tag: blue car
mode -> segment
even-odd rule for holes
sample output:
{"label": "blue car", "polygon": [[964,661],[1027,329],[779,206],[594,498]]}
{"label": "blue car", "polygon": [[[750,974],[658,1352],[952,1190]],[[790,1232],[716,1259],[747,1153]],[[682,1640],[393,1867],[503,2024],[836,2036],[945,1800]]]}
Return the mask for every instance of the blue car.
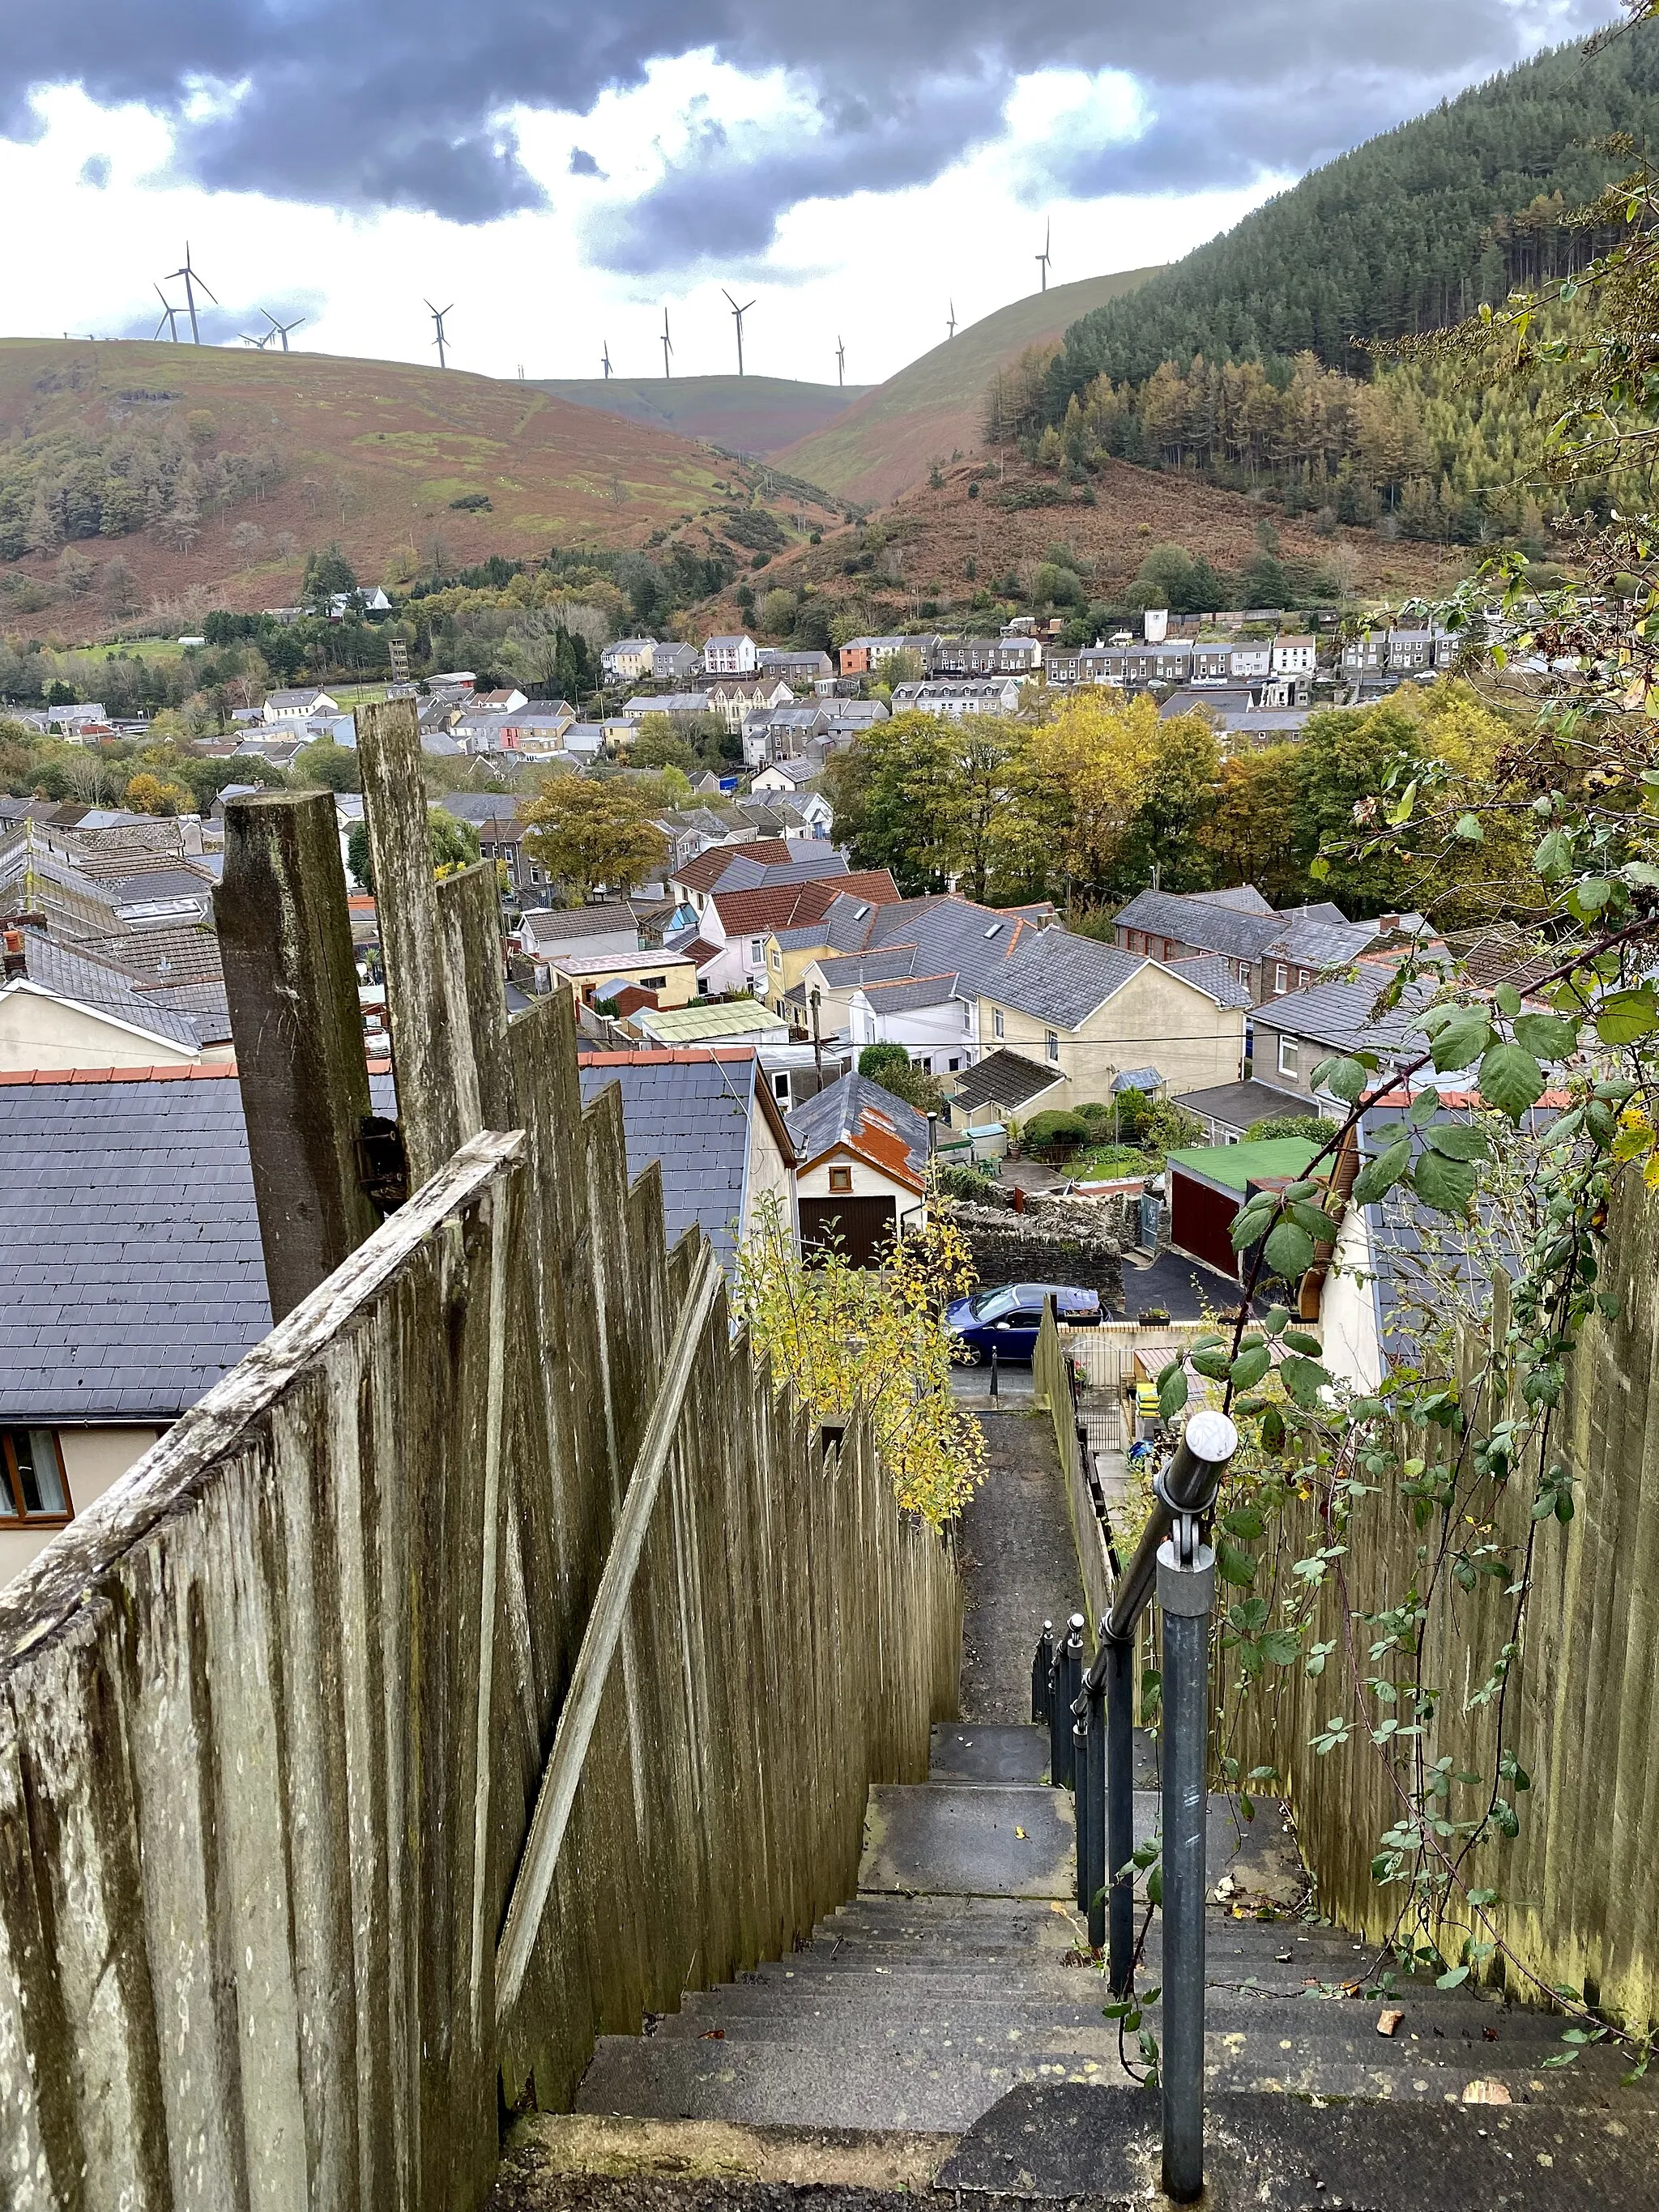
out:
{"label": "blue car", "polygon": [[984,1362],[994,1349],[1000,1361],[1030,1362],[1048,1297],[1054,1300],[1058,1319],[1073,1327],[1098,1326],[1101,1321],[1100,1301],[1097,1291],[1050,1284],[1022,1283],[985,1289],[951,1304],[945,1316],[947,1327],[962,1342],[972,1360]]}

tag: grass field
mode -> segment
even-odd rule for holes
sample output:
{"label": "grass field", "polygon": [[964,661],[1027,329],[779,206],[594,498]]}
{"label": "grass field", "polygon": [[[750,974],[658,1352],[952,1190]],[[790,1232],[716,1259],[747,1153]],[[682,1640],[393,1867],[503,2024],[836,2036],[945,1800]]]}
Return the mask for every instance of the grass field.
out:
{"label": "grass field", "polygon": [[538,388],[561,398],[745,454],[774,455],[793,443],[816,433],[874,387],[834,386],[751,375],[638,380],[536,380]]}
{"label": "grass field", "polygon": [[795,476],[864,505],[889,501],[927,476],[931,462],[977,451],[987,392],[999,367],[1016,358],[1027,346],[1057,338],[1083,314],[1145,282],[1157,270],[1148,269],[1082,280],[1015,301],[964,329],[865,395],[828,425],[779,452],[774,458]]}

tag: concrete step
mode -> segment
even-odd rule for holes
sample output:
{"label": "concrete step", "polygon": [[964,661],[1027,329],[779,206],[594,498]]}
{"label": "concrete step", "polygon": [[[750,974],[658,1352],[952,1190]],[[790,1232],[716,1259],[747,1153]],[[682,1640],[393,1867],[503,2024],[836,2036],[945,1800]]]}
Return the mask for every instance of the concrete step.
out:
{"label": "concrete step", "polygon": [[[842,2044],[832,2061],[821,2043],[695,2039],[603,2038],[578,2095],[579,2111],[820,2128],[886,2128],[949,2132],[967,2129],[1018,2082],[1122,2082],[1115,2050],[933,2049],[918,2052],[867,2039]],[[1418,2056],[1414,2066],[1356,2056],[1346,2043],[1326,2047],[1285,2037],[1260,2051],[1217,2035],[1206,2038],[1206,2078],[1211,2094],[1247,2092],[1338,2098],[1376,2097],[1430,2104],[1458,2103],[1475,2081],[1508,2091],[1509,2101],[1571,2106],[1630,2100],[1621,2109],[1649,2115],[1655,2101],[1619,2089],[1617,2068],[1597,2066],[1547,2071],[1530,2059],[1506,2064],[1492,2049]]]}
{"label": "concrete step", "polygon": [[1048,1767],[1049,1740],[1047,1728],[1029,1725],[940,1723],[933,1727],[931,1738],[929,1781],[982,1783],[1030,1786],[1045,1783]]}

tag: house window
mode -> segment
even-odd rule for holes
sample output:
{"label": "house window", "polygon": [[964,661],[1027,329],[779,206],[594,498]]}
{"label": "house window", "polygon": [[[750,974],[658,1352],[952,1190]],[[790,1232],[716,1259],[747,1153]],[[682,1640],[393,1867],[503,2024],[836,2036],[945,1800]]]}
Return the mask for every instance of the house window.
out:
{"label": "house window", "polygon": [[850,1166],[832,1166],[829,1169],[829,1185],[831,1194],[850,1194],[852,1191],[852,1170]]}
{"label": "house window", "polygon": [[971,1033],[973,1024],[973,1009],[971,1002],[964,1002],[963,1008],[963,1026],[964,1032]]}
{"label": "house window", "polygon": [[994,1009],[993,1018],[994,1036],[1000,1040],[1006,1036],[1006,1026],[1003,1011],[1000,1009]]}
{"label": "house window", "polygon": [[1289,980],[1286,965],[1282,963],[1276,963],[1274,971],[1274,989],[1277,994],[1283,994],[1287,990]]}
{"label": "house window", "polygon": [[787,1106],[790,1100],[790,1078],[787,1071],[781,1071],[774,1073],[773,1085],[775,1097]]}
{"label": "house window", "polygon": [[1295,1078],[1298,1072],[1298,1047],[1296,1040],[1281,1035],[1278,1042],[1277,1068],[1279,1075]]}
{"label": "house window", "polygon": [[770,965],[774,970],[781,971],[782,963],[781,951],[775,945],[770,950]]}
{"label": "house window", "polygon": [[0,1523],[19,1521],[52,1523],[68,1521],[72,1511],[56,1436],[52,1429],[9,1429],[0,1431]]}
{"label": "house window", "polygon": [[1060,1056],[1060,1042],[1058,1033],[1052,1029],[1045,1032],[1045,1041],[1047,1058],[1052,1062],[1058,1062]]}
{"label": "house window", "polygon": [[960,1071],[960,1055],[951,1055],[948,1060],[948,1071],[953,1073]]}
{"label": "house window", "polygon": [[667,979],[665,975],[643,976],[641,980],[641,988],[653,991],[663,989],[666,987]]}
{"label": "house window", "polygon": [[750,964],[756,966],[763,964],[764,946],[763,939],[757,938],[750,940]]}

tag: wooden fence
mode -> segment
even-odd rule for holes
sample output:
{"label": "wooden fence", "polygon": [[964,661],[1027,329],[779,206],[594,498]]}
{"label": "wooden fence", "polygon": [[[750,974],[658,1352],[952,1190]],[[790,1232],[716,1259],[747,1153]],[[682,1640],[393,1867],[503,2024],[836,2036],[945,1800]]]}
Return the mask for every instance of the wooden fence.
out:
{"label": "wooden fence", "polygon": [[15,2207],[476,2207],[491,2181],[501,2101],[567,2102],[595,2038],[786,1948],[854,1885],[867,1784],[925,1774],[930,1720],[954,1712],[962,1608],[955,1566],[932,1532],[900,1515],[861,1423],[828,1455],[730,1325],[722,1280],[698,1239],[666,1252],[655,1172],[629,1188],[617,1093],[582,1112],[568,998],[506,1018],[493,882],[482,868],[434,886],[412,714],[400,705],[359,715],[410,1199],[367,1237],[355,1135],[368,1102],[360,1044],[343,1005],[345,896],[327,797],[235,801],[223,912],[234,1020],[278,1325],[269,1339],[0,1596],[0,2194]]}
{"label": "wooden fence", "polygon": [[[1568,1464],[1577,1483],[1574,1519],[1532,1523],[1533,1468],[1495,1492],[1488,1528],[1465,1530],[1518,1559],[1530,1540],[1535,1546],[1534,1580],[1503,1705],[1504,1739],[1530,1779],[1530,1790],[1504,1789],[1519,1812],[1518,1837],[1485,1847],[1466,1872],[1472,1883],[1501,1893],[1495,1922],[1544,1983],[1583,1989],[1622,2019],[1643,2026],[1659,2017],[1659,1887],[1652,1881],[1652,1839],[1659,1811],[1659,1204],[1628,1176],[1614,1196],[1601,1285],[1621,1298],[1620,1319],[1590,1322],[1572,1359],[1551,1455]],[[1375,1674],[1366,1621],[1346,1629],[1332,1589],[1312,1636],[1334,1644],[1324,1675],[1310,1678],[1302,1665],[1274,1670],[1223,1724],[1243,1766],[1270,1761],[1283,1772],[1324,1911],[1379,1939],[1393,1928],[1403,1892],[1373,1883],[1370,1862],[1404,1807],[1363,1735],[1321,1757],[1312,1747],[1331,1715],[1354,1711],[1347,1680],[1350,1632],[1358,1674]],[[1440,1585],[1425,1622],[1424,1679],[1442,1692],[1424,1747],[1429,1762],[1449,1756],[1453,1770],[1492,1777],[1499,1706],[1470,1702],[1509,1633],[1507,1575],[1481,1578],[1474,1594]],[[1416,1547],[1439,1541],[1439,1516],[1414,1530],[1408,1503],[1389,1492],[1365,1500],[1350,1525],[1343,1567],[1349,1605],[1364,1615],[1398,1603],[1425,1572]],[[1303,1556],[1325,1540],[1307,1510],[1285,1536],[1285,1558]],[[1485,1804],[1485,1791],[1454,1783],[1448,1818],[1465,1820]],[[1534,1982],[1498,1964],[1516,1995],[1539,1996]],[[1384,1704],[1367,1697],[1361,1715],[1387,1718]],[[1507,1326],[1501,1285],[1493,1326]]]}

